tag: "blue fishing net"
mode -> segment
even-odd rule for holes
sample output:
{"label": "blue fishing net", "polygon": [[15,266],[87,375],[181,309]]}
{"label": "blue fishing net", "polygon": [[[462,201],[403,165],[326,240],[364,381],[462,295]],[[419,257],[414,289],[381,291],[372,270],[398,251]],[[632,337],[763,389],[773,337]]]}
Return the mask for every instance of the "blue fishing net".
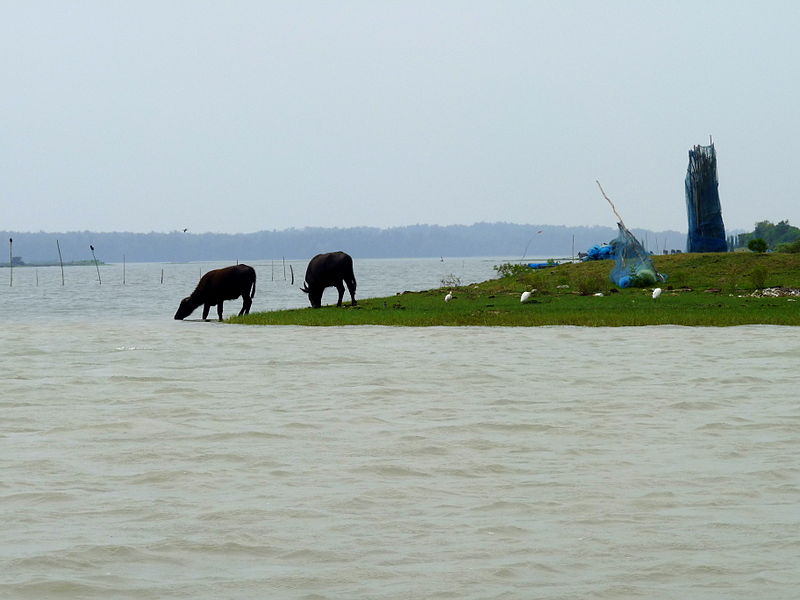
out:
{"label": "blue fishing net", "polygon": [[713,143],[708,146],[696,146],[690,151],[685,186],[688,220],[687,252],[727,252],[727,244],[719,197],[715,149]]}
{"label": "blue fishing net", "polygon": [[646,287],[666,280],[666,275],[656,271],[651,256],[634,236],[622,223],[618,223],[619,234],[611,243],[614,255],[615,265],[610,274],[611,279],[619,288],[638,287]]}

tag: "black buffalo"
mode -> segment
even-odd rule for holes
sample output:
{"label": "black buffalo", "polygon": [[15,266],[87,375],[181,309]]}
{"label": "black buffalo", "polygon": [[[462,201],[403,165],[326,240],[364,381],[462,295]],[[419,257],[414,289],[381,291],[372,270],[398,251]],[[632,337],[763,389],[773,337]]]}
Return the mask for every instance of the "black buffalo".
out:
{"label": "black buffalo", "polygon": [[242,296],[244,305],[238,315],[248,314],[255,294],[256,274],[254,269],[248,265],[240,264],[210,271],[203,275],[193,293],[182,300],[173,319],[181,320],[187,317],[199,306],[203,305],[203,320],[207,320],[208,314],[211,306],[216,305],[219,318],[222,322],[223,304],[224,300],[232,300]]}
{"label": "black buffalo", "polygon": [[325,287],[336,287],[339,293],[337,305],[341,307],[345,283],[351,296],[352,305],[358,305],[355,298],[356,286],[356,281],[353,270],[352,257],[342,251],[329,253],[319,254],[312,258],[308,265],[305,276],[305,287],[301,288],[303,292],[307,293],[311,304],[313,308],[320,308],[322,296]]}

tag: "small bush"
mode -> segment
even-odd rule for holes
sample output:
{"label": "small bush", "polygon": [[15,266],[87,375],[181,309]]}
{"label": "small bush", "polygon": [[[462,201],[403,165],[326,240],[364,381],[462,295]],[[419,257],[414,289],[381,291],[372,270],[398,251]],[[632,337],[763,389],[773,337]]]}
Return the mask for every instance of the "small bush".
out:
{"label": "small bush", "polygon": [[763,253],[767,251],[768,247],[767,242],[761,238],[756,238],[749,241],[747,245],[748,249],[754,252],[759,253]]}
{"label": "small bush", "polygon": [[594,294],[594,293],[606,291],[607,287],[607,280],[603,277],[599,275],[586,274],[578,278],[575,283],[579,294],[584,296]]}
{"label": "small bush", "polygon": [[522,289],[536,289],[541,294],[546,294],[551,292],[554,286],[553,279],[547,276],[551,274],[546,271],[540,271],[532,270],[526,277],[517,279],[517,281],[522,287]]}
{"label": "small bush", "polygon": [[762,289],[765,287],[767,275],[767,270],[762,267],[757,267],[750,273],[750,278],[752,285],[754,289]]}
{"label": "small bush", "polygon": [[741,269],[733,268],[728,271],[719,281],[718,287],[730,293],[736,293],[742,274]]}
{"label": "small bush", "polygon": [[441,283],[442,287],[446,287],[451,288],[456,287],[460,287],[462,283],[460,278],[455,275],[451,273],[452,274],[447,275],[441,279]]}
{"label": "small bush", "polygon": [[500,278],[503,278],[511,276],[518,277],[531,271],[531,269],[527,264],[515,263],[502,263],[504,264],[494,266],[495,271],[497,272]]}
{"label": "small bush", "polygon": [[780,252],[791,253],[800,253],[800,240],[796,240],[793,242],[785,243],[778,246],[776,250]]}

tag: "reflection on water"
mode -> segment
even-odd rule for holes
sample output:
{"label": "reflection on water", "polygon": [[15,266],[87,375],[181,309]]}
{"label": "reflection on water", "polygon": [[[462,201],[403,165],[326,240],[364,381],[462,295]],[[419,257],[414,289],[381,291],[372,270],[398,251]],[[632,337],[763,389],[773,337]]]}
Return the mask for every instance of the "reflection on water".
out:
{"label": "reflection on water", "polygon": [[[800,580],[800,466],[800,412],[796,400],[800,339],[797,328],[752,326],[731,328],[341,328],[247,327],[171,320],[176,304],[200,278],[198,265],[165,265],[165,284],[158,283],[161,265],[127,265],[126,284],[94,281],[28,285],[17,271],[14,289],[0,291],[6,307],[0,339],[3,354],[2,427],[0,431],[0,517],[4,523],[0,557],[0,597],[17,598],[591,598],[794,598]],[[356,272],[362,297],[441,285],[435,261],[408,261],[407,265],[378,264]],[[257,301],[303,305],[305,297],[261,266]],[[405,285],[413,276],[433,283]]]}

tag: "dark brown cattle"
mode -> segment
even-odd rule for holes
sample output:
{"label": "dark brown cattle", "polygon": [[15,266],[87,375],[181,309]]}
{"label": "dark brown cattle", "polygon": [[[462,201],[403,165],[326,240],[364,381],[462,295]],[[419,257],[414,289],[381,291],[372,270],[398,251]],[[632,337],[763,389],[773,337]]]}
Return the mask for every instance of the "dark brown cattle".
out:
{"label": "dark brown cattle", "polygon": [[341,306],[344,290],[346,284],[351,297],[352,305],[358,305],[355,298],[356,286],[356,280],[354,275],[352,258],[346,253],[340,251],[316,255],[312,258],[308,265],[305,277],[305,285],[301,290],[308,294],[309,300],[313,308],[320,308],[323,291],[327,287],[336,287],[338,291],[338,299],[337,306]]}
{"label": "dark brown cattle", "polygon": [[188,317],[198,306],[203,305],[203,320],[207,320],[208,314],[211,306],[216,305],[219,319],[222,322],[223,304],[224,300],[232,300],[242,296],[244,305],[238,315],[248,314],[255,294],[256,273],[254,269],[248,265],[240,264],[210,271],[202,276],[197,286],[191,295],[182,300],[173,319],[180,320]]}

